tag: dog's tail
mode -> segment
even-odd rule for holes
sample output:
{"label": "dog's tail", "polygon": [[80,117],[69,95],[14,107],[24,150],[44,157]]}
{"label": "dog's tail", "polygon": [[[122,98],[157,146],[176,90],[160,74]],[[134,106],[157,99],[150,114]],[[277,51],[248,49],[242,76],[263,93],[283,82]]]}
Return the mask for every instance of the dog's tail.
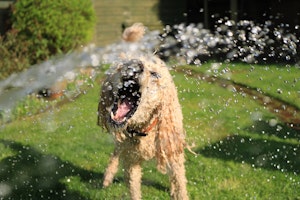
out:
{"label": "dog's tail", "polygon": [[136,42],[138,41],[144,36],[145,32],[145,26],[141,23],[134,23],[133,25],[125,29],[122,35],[122,39],[127,42]]}

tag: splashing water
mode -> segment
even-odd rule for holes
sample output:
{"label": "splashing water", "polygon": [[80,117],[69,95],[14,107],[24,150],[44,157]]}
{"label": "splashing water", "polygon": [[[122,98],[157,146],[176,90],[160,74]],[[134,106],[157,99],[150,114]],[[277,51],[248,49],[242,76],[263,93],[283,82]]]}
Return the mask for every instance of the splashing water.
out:
{"label": "splashing water", "polygon": [[81,68],[88,67],[86,66],[98,67],[102,64],[108,63],[112,63],[119,59],[121,53],[127,52],[128,53],[134,54],[138,52],[153,53],[158,44],[158,40],[153,40],[153,38],[158,38],[159,31],[154,31],[147,34],[139,43],[132,43],[118,42],[105,47],[98,47],[92,46],[86,47],[80,52],[76,52],[54,59],[42,63],[31,67],[26,71],[19,74],[14,74],[7,78],[7,79],[0,82],[0,111],[3,113],[9,113],[16,103],[17,102],[27,95],[38,91],[43,88],[47,88],[52,85],[61,78],[67,76],[69,72]]}
{"label": "splashing water", "polygon": [[286,30],[284,25],[275,26],[271,21],[267,21],[263,24],[257,24],[252,21],[244,20],[237,22],[219,19],[214,31],[204,29],[202,24],[191,24],[187,25],[183,24],[175,25],[172,27],[169,26],[165,28],[165,32],[162,36],[162,40],[167,44],[161,46],[160,53],[162,57],[167,58],[171,55],[178,57],[184,58],[188,64],[198,64],[208,59],[213,59],[228,62],[237,60],[248,63],[271,62],[296,63],[300,61],[299,55],[300,45],[299,36],[299,31],[297,25],[292,31]]}
{"label": "splashing water", "polygon": [[[145,35],[142,40],[136,43],[117,42],[105,47],[100,47],[90,46],[85,48],[80,52],[76,52],[35,65],[23,73],[11,75],[9,78],[0,82],[0,113],[9,113],[16,103],[27,95],[52,85],[61,78],[66,76],[70,71],[89,66],[98,67],[102,64],[116,62],[122,53],[136,54],[147,53],[153,54],[155,51],[162,59],[167,59],[173,56],[178,58],[185,63],[199,65],[204,61],[208,59],[220,59],[225,62],[237,60],[249,63],[256,63],[262,61],[272,61],[276,60],[296,63],[299,62],[299,54],[300,42],[296,35],[285,30],[281,27],[275,27],[271,21],[267,21],[263,24],[256,24],[252,21],[244,20],[237,22],[219,19],[214,32],[203,28],[202,24],[197,25],[193,24],[187,25],[181,24],[164,27],[164,33],[160,35],[159,31],[152,31]],[[297,33],[298,28],[294,27]]]}

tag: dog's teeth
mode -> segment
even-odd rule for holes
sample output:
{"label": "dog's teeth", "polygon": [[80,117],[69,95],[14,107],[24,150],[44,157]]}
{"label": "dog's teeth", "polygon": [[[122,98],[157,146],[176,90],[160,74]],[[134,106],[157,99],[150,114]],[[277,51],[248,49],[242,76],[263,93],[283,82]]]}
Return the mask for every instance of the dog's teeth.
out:
{"label": "dog's teeth", "polygon": [[114,115],[112,111],[110,114],[111,115],[111,119],[114,119]]}

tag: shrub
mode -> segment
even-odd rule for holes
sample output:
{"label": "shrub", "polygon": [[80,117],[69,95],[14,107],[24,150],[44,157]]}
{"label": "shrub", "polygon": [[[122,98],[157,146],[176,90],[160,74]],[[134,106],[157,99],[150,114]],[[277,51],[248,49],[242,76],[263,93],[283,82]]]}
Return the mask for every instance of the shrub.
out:
{"label": "shrub", "polygon": [[0,37],[0,80],[5,78],[11,74],[15,72],[19,72],[29,67],[30,65],[29,61],[30,62],[28,58],[29,52],[30,41],[23,41],[17,37],[17,33],[13,31],[10,31],[6,33],[5,37]]}
{"label": "shrub", "polygon": [[30,46],[28,47],[31,54],[29,55],[30,63],[33,64],[37,62],[48,58],[53,55],[60,53],[65,53],[79,46],[88,42],[92,38],[94,30],[95,20],[95,14],[91,0],[61,0],[51,1],[29,0],[17,0],[12,7],[11,25],[13,29],[17,30],[19,39],[30,41]]}

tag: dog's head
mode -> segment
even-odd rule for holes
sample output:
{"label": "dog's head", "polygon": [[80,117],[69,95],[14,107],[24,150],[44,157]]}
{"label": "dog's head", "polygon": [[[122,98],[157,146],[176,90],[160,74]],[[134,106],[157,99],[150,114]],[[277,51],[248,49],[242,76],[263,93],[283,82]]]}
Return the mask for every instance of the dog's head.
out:
{"label": "dog's head", "polygon": [[105,127],[110,131],[114,129],[130,131],[134,129],[137,133],[143,129],[153,118],[153,117],[159,113],[160,105],[162,104],[164,95],[168,95],[167,92],[169,85],[173,86],[172,80],[167,68],[162,61],[156,58],[142,58],[138,59],[132,59],[124,60],[113,66],[111,68],[102,86],[101,98],[99,105],[99,124]]}
{"label": "dog's head", "polygon": [[[140,61],[136,60],[130,60],[119,65],[116,72],[113,73],[104,84],[103,88],[104,96],[102,94],[101,102],[106,101],[106,98],[109,98],[109,105],[106,105],[106,110],[107,114],[109,114],[107,123],[111,126],[119,128],[125,125],[128,119],[132,117],[136,111],[140,101],[141,95],[140,89],[141,87],[139,81],[142,74],[144,70],[144,66]],[[107,92],[111,93],[107,96]]]}
{"label": "dog's head", "polygon": [[106,128],[109,132],[113,133],[118,141],[120,141],[128,137],[137,136],[145,136],[153,130],[155,134],[155,149],[159,169],[165,172],[166,166],[170,159],[176,159],[175,156],[183,152],[185,134],[183,129],[181,108],[178,100],[176,88],[168,69],[162,61],[155,57],[140,57],[137,59],[124,60],[111,67],[102,86],[101,96],[98,111],[98,124]]}

